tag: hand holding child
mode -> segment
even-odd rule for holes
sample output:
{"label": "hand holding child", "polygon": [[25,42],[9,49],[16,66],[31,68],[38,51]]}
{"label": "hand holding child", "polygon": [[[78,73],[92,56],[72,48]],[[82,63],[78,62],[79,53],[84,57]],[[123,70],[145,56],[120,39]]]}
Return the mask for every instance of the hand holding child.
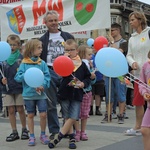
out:
{"label": "hand holding child", "polygon": [[132,65],[132,69],[135,70],[137,70],[139,67],[137,63],[138,62],[134,62]]}

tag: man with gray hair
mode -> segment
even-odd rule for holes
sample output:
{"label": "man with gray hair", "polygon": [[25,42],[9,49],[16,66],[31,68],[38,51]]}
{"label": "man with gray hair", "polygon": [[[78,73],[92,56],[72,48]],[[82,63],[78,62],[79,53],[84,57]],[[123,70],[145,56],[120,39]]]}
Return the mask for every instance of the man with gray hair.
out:
{"label": "man with gray hair", "polygon": [[60,31],[62,30],[58,29],[59,25],[59,15],[57,11],[53,10],[47,12],[44,18],[45,23],[48,29],[48,31],[39,39],[42,41],[43,45],[43,50],[41,56],[42,59],[47,62],[47,66],[48,65],[51,77],[50,87],[51,88],[47,89],[46,93],[48,97],[52,102],[48,101],[48,109],[47,113],[48,125],[49,132],[51,133],[50,137],[51,141],[57,133],[58,133],[60,128],[57,114],[57,110],[56,105],[58,100],[57,99],[57,89],[60,84],[61,78],[61,77],[56,74],[53,69],[53,63],[55,59],[59,56],[64,54],[64,41],[66,41],[68,39],[74,39],[74,37],[70,34],[68,32]]}

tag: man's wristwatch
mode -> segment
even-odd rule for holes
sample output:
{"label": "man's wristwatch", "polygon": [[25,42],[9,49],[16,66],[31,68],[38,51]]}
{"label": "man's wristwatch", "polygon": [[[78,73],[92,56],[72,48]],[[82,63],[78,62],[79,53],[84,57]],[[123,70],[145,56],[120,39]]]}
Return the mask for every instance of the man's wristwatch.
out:
{"label": "man's wristwatch", "polygon": [[109,43],[113,44],[116,42],[112,41]]}

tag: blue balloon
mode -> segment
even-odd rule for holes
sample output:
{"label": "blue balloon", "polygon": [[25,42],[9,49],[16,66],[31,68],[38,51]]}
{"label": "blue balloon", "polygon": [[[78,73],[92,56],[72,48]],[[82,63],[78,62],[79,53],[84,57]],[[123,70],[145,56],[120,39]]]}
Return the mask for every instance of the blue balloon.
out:
{"label": "blue balloon", "polygon": [[107,48],[103,48],[97,52],[95,59],[95,63],[98,70],[104,75],[108,77],[118,77],[124,75],[128,73],[128,64],[126,58],[123,54],[122,52],[121,52],[117,49],[109,47],[105,47]]}
{"label": "blue balloon", "polygon": [[94,39],[90,38],[87,40],[87,44],[89,47],[93,47],[92,46],[94,43]]}
{"label": "blue balloon", "polygon": [[11,49],[10,45],[6,42],[5,41],[1,41],[0,44],[0,61],[4,61],[7,60],[11,53]]}
{"label": "blue balloon", "polygon": [[28,86],[36,88],[41,86],[42,85],[43,85],[44,80],[44,76],[43,72],[39,69],[34,67],[27,69],[24,75],[24,79],[25,81]]}

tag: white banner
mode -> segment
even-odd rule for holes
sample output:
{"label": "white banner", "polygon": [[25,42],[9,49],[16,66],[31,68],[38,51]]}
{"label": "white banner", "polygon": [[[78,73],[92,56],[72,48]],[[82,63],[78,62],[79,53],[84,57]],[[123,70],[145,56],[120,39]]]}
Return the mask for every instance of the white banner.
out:
{"label": "white banner", "polygon": [[43,19],[46,12],[53,9],[59,12],[59,26],[60,24],[62,30],[65,31],[72,33],[73,32],[87,31],[91,30],[98,29],[110,28],[110,0],[25,0],[23,1],[17,2],[9,4],[1,5],[0,7],[1,19],[2,17],[1,26],[1,40],[6,40],[6,39],[9,34],[17,34],[19,35],[21,39],[26,39],[39,37],[43,35],[47,30],[47,28],[44,23]]}

